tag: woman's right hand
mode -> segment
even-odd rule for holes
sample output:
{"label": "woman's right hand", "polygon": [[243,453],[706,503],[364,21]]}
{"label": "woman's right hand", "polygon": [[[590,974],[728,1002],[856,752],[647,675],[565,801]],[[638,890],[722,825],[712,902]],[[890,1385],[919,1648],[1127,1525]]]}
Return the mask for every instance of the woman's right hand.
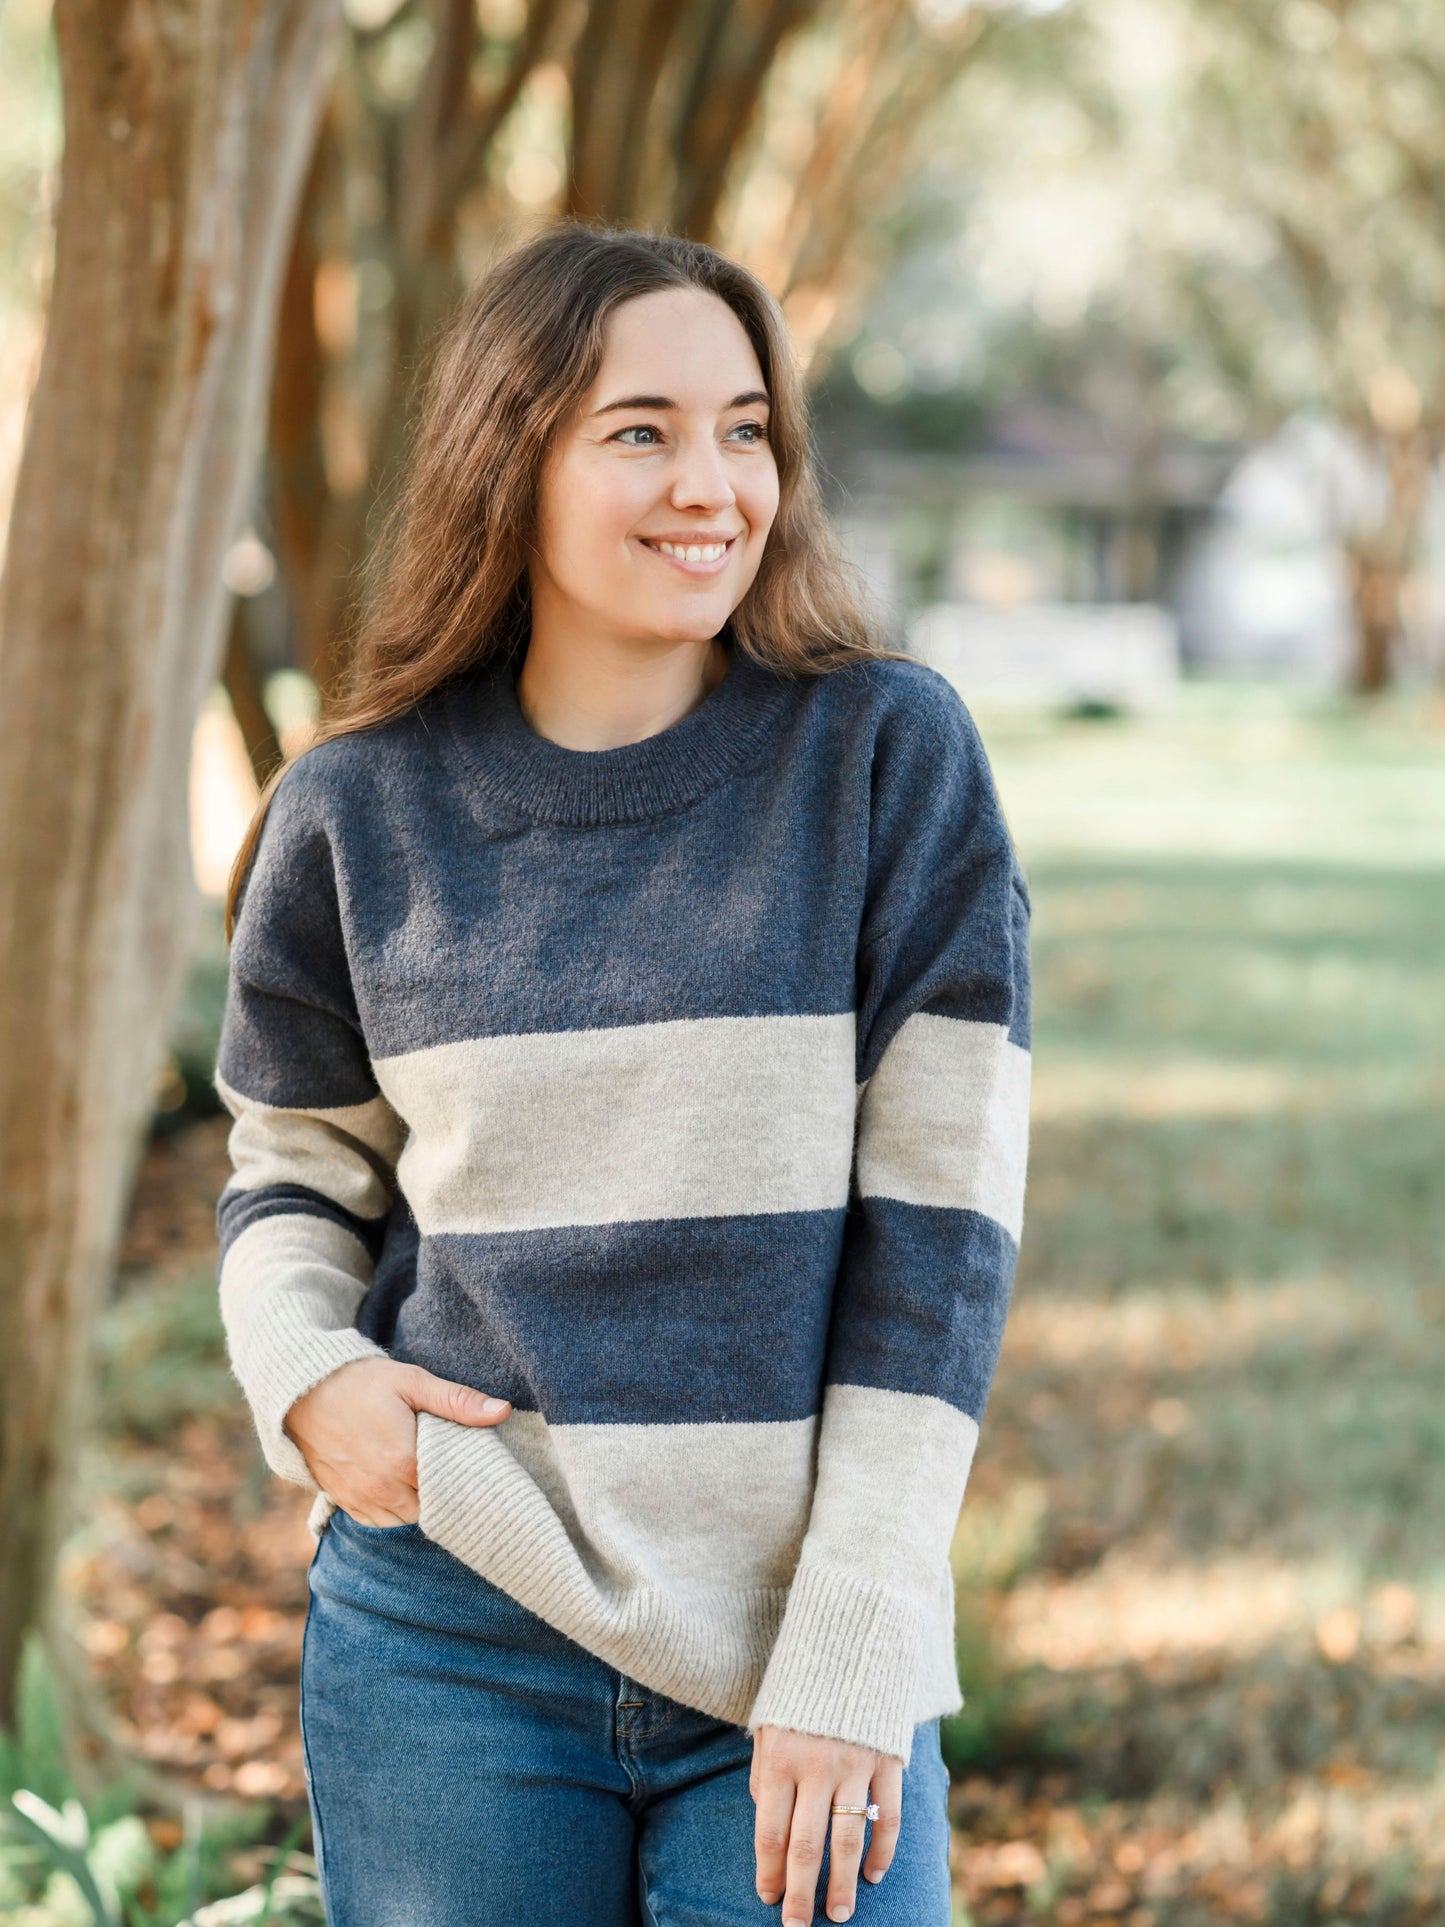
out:
{"label": "woman's right hand", "polygon": [[360,1523],[379,1527],[417,1522],[419,1512],[416,1454],[416,1413],[425,1411],[461,1424],[480,1426],[498,1423],[512,1411],[510,1401],[494,1398],[467,1386],[435,1376],[423,1368],[381,1357],[352,1360],[324,1378],[290,1406],[282,1428],[297,1445],[322,1493]]}

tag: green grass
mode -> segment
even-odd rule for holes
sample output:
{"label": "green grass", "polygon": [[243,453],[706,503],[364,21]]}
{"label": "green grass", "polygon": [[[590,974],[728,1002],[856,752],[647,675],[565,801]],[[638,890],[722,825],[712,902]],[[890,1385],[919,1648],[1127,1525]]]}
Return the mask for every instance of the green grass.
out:
{"label": "green grass", "polygon": [[[1047,1772],[1070,1756],[1069,1800],[1113,1802],[1119,1825],[1163,1824],[1206,1841],[1232,1798],[1233,1853],[1267,1880],[1259,1920],[1414,1919],[1398,1895],[1423,1878],[1445,1892],[1445,1528],[1445,718],[1399,698],[1375,711],[1272,691],[1188,688],[1164,715],[1119,722],[979,715],[1035,898],[1035,1105],[1028,1213],[1013,1312],[960,1537],[969,1639],[992,1726],[959,1735],[961,1760]],[[968,1556],[1024,1494],[1036,1521],[1028,1555],[969,1595]],[[1283,1841],[1301,1787],[1351,1810],[1294,1866]],[[1213,1919],[1178,1872],[1147,1899],[1161,1923]],[[991,1600],[992,1649],[977,1652],[977,1616]],[[1364,1885],[1314,1893],[1332,1866]]]}

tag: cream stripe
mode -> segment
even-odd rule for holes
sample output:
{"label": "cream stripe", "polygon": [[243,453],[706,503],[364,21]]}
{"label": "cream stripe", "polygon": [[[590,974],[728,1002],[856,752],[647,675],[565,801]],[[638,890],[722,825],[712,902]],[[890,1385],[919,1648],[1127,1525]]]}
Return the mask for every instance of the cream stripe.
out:
{"label": "cream stripe", "polygon": [[860,1194],[916,1204],[974,1210],[994,1219],[1018,1242],[1022,1226],[1031,1067],[1029,1053],[1009,1041],[1005,1027],[925,1013],[911,1015],[890,1043],[864,1091],[860,1107],[858,1177]]}
{"label": "cream stripe", "polygon": [[397,1172],[423,1233],[516,1231],[542,1227],[844,1207],[847,1201],[855,1109],[853,1013],[826,1016],[728,1017],[474,1039],[380,1060],[373,1066],[383,1091],[413,1130]]}
{"label": "cream stripe", "polygon": [[299,1212],[269,1214],[249,1224],[228,1247],[220,1272],[220,1306],[232,1366],[250,1404],[267,1461],[280,1476],[314,1488],[302,1454],[281,1428],[292,1403],[332,1370],[356,1357],[385,1356],[383,1349],[354,1329],[353,1321],[373,1273],[372,1259],[356,1235],[333,1220]]}
{"label": "cream stripe", "polygon": [[831,1734],[908,1759],[916,1721],[961,1705],[953,1650],[953,1584],[948,1557],[978,1436],[975,1419],[937,1397],[849,1384],[827,1387],[818,1439],[817,1474],[808,1529],[790,1587],[788,1608],[747,1723],[751,1730],[768,1723]]}
{"label": "cream stripe", "polygon": [[282,1294],[296,1304],[298,1321],[308,1320],[314,1329],[333,1329],[351,1325],[374,1272],[370,1255],[356,1234],[333,1219],[307,1212],[273,1212],[248,1224],[227,1247],[219,1278],[222,1315],[229,1334],[245,1340],[248,1324],[259,1316],[259,1306]]}
{"label": "cream stripe", "polygon": [[620,1584],[587,1564],[557,1513],[504,1442],[505,1426],[467,1427],[422,1411],[417,1422],[420,1523],[423,1533],[562,1632],[644,1685],[737,1724],[746,1718],[786,1604],[787,1587],[671,1587]]}
{"label": "cream stripe", "polygon": [[[934,1398],[836,1384],[827,1390],[822,1422],[677,1426],[548,1426],[537,1414],[515,1413],[494,1427],[470,1428],[423,1413],[417,1421],[421,1530],[524,1605],[642,1683],[740,1724],[749,1721],[771,1652],[781,1658],[771,1697],[798,1724],[840,1694],[844,1736],[906,1755],[914,1723],[959,1707],[947,1552],[978,1430],[972,1419]],[[808,1621],[780,1654],[781,1609],[802,1585],[849,1636],[815,1645]],[[859,1679],[859,1640],[871,1629],[878,1662]],[[317,1506],[311,1520],[319,1528],[328,1508]]]}
{"label": "cream stripe", "polygon": [[979,1432],[976,1420],[953,1405],[933,1396],[848,1384],[831,1384],[826,1391],[818,1447],[818,1481],[802,1560],[845,1568],[859,1580],[903,1592],[932,1593],[955,1530]]}
{"label": "cream stripe", "polygon": [[787,1585],[807,1526],[817,1418],[774,1422],[658,1424],[551,1424],[538,1413],[522,1411],[502,1421],[497,1435],[564,1523],[585,1567],[610,1584],[623,1586],[740,1587]]}
{"label": "cream stripe", "polygon": [[405,1136],[405,1127],[383,1095],[357,1106],[329,1108],[286,1108],[267,1105],[234,1089],[216,1072],[215,1088],[236,1121],[227,1139],[236,1188],[249,1191],[285,1183],[307,1186],[362,1217],[381,1217],[389,1208],[394,1180],[392,1173]]}
{"label": "cream stripe", "polygon": [[[475,1428],[422,1413],[418,1416],[418,1467],[422,1532],[551,1624],[643,1685],[738,1725],[748,1721],[790,1597],[790,1586],[621,1584],[580,1557],[577,1542],[504,1438],[517,1415],[498,1426]],[[952,1659],[952,1616],[939,1614],[940,1601],[952,1601],[942,1561],[927,1596],[934,1611],[924,1637],[926,1650],[907,1725],[958,1709],[960,1702]],[[891,1745],[899,1718],[891,1714],[860,1742]],[[324,1525],[330,1502],[319,1499],[311,1513],[313,1531]]]}

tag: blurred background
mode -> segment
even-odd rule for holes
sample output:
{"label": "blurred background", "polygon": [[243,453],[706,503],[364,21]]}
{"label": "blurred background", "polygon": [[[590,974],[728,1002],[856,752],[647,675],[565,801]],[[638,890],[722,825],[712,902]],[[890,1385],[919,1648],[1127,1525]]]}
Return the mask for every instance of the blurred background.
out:
{"label": "blurred background", "polygon": [[[890,635],[953,681],[978,717],[1034,892],[1037,1018],[1031,1199],[1013,1314],[955,1551],[965,1712],[949,1723],[958,1926],[1445,1923],[1445,491],[1445,21],[1430,0],[373,0],[245,9],[273,64],[262,72],[232,6],[6,0],[0,8],[0,522],[10,521],[0,651],[0,800],[9,800],[12,1064],[65,1015],[37,991],[15,1012],[35,929],[117,956],[123,988],[72,999],[74,1025],[139,1037],[120,1091],[79,1051],[60,1079],[95,1126],[36,1163],[11,1073],[0,1331],[13,1530],[0,1599],[2,1791],[23,1790],[0,1834],[0,1914],[22,1923],[318,1920],[295,1707],[308,1556],[305,1495],[268,1478],[225,1358],[215,1296],[214,1216],[228,1128],[209,1083],[227,969],[219,897],[261,780],[307,737],[345,635],[357,564],[392,482],[429,330],[496,251],[569,211],[699,235],[752,265],[783,300],[809,374],[829,503]],[[113,904],[110,923],[66,923],[46,907],[50,872]],[[202,284],[211,304],[193,352],[156,322]],[[34,1350],[38,1279],[64,1304],[65,1342]],[[26,1397],[42,1381],[78,1446],[60,1454]],[[96,521],[119,531],[140,492],[148,518],[96,550],[66,548]],[[42,1232],[75,1222],[76,1250],[45,1259]],[[142,767],[165,808],[132,809]],[[182,826],[175,877],[151,857]],[[31,787],[4,790],[5,741]],[[36,730],[69,760],[46,778]],[[29,1492],[60,1525],[32,1531]]]}

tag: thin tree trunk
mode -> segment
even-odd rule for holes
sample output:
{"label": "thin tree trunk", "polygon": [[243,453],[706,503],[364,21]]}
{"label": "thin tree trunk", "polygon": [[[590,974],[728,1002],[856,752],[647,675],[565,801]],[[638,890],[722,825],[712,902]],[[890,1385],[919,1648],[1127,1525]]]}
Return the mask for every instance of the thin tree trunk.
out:
{"label": "thin tree trunk", "polygon": [[821,10],[821,0],[739,0],[737,5],[716,8],[680,96],[673,134],[677,171],[672,213],[680,231],[717,244],[717,215],[731,166],[752,125],[767,77],[785,44]]}
{"label": "thin tree trunk", "polygon": [[642,218],[643,160],[655,143],[650,122],[660,80],[686,10],[675,0],[592,0],[572,63],[572,150],[567,212],[581,218],[601,217],[618,222],[635,223]]}
{"label": "thin tree trunk", "polygon": [[1384,467],[1388,506],[1378,527],[1345,535],[1344,545],[1355,625],[1355,656],[1352,681],[1357,694],[1373,695],[1388,687],[1393,679],[1397,649],[1403,638],[1402,592],[1429,487],[1434,456],[1430,435],[1420,425],[1378,435],[1376,451]]}
{"label": "thin tree trunk", "polygon": [[1356,694],[1373,695],[1388,687],[1393,677],[1395,647],[1400,628],[1400,575],[1391,558],[1360,549],[1347,550],[1348,575],[1355,626],[1355,652],[1352,681]]}
{"label": "thin tree trunk", "polygon": [[[811,381],[824,373],[833,345],[853,327],[884,265],[886,241],[876,216],[886,208],[935,102],[989,41],[990,17],[968,8],[940,30],[921,28],[915,9],[899,0],[837,0],[823,19],[832,45],[823,82],[812,105],[812,127],[803,157],[782,171],[788,176],[786,193],[766,196],[767,214],[750,197],[748,182],[730,200],[716,243],[748,263],[781,298]],[[771,132],[765,110],[760,143],[766,154]],[[799,108],[788,101],[783,120],[791,120]],[[775,158],[761,172],[778,178]]]}
{"label": "thin tree trunk", "polygon": [[324,120],[288,263],[271,412],[272,470],[279,561],[296,626],[301,663],[326,695],[345,680],[356,617],[357,572],[369,533],[384,510],[404,449],[410,413],[431,332],[463,287],[456,259],[457,205],[482,180],[488,151],[528,79],[574,28],[574,11],[559,0],[529,0],[525,22],[505,68],[486,91],[474,94],[467,82],[475,35],[475,14],[451,0],[434,0],[437,33],[427,77],[399,127],[376,126],[363,146],[380,146],[391,194],[389,213],[397,288],[383,341],[367,344],[383,361],[383,371],[369,386],[365,424],[371,472],[361,490],[336,496],[328,485],[317,418],[326,370],[315,321],[316,231],[344,195],[348,165],[347,114],[333,111]]}
{"label": "thin tree trunk", "polygon": [[0,1723],[13,1723],[16,1667],[25,1630],[45,1619],[57,1547],[68,1523],[68,1482],[89,1399],[91,1329],[111,1271],[167,1026],[185,974],[194,904],[185,802],[195,717],[219,668],[227,614],[222,557],[246,517],[259,453],[281,275],[339,26],[339,0],[55,0],[66,129],[50,318],[17,481],[0,620],[0,1204]]}
{"label": "thin tree trunk", "polygon": [[320,685],[331,664],[322,658],[315,612],[320,596],[320,519],[330,501],[320,417],[327,370],[315,312],[318,259],[316,232],[321,211],[333,215],[343,196],[342,170],[335,129],[335,100],[323,115],[292,235],[280,296],[268,424],[268,466],[273,547],[298,646],[299,664]]}
{"label": "thin tree trunk", "polygon": [[283,751],[276,729],[264,704],[262,685],[250,644],[246,604],[241,598],[235,598],[230,613],[221,676],[259,788],[263,787],[276,766],[283,760]]}

